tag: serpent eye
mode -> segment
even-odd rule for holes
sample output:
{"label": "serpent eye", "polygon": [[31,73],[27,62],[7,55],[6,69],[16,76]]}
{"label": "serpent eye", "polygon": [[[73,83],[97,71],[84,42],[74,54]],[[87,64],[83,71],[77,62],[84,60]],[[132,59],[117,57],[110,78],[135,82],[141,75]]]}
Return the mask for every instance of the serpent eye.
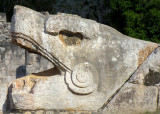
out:
{"label": "serpent eye", "polygon": [[83,37],[84,36],[80,33],[75,33],[68,31],[64,30],[59,32],[59,36],[60,40],[65,44],[63,45],[69,46],[73,46],[80,45],[82,41]]}

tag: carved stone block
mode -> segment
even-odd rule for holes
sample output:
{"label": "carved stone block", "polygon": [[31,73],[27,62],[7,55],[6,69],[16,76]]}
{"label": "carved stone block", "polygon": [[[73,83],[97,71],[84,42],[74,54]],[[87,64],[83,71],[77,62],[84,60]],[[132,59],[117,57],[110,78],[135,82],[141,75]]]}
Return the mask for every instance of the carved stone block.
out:
{"label": "carved stone block", "polygon": [[[94,21],[82,18],[78,16],[66,14],[49,15],[45,15],[22,6],[15,6],[11,29],[12,35],[12,42],[32,53],[40,55],[49,60],[53,64],[54,68],[37,73],[15,80],[11,84],[13,90],[9,93],[11,100],[12,109],[25,110],[38,110],[42,109],[47,110],[69,110],[99,111],[104,108],[117,92],[122,89],[122,97],[125,96],[124,86],[136,70],[141,66],[148,57],[159,45],[151,42],[143,41],[126,36],[111,27],[98,23]],[[153,94],[146,94],[148,90],[155,93],[153,100],[147,101],[149,105],[155,109],[155,100],[157,93],[156,87],[144,87],[141,95],[139,89],[139,84],[138,86],[129,88],[133,91],[133,96],[129,97],[127,95],[127,102],[131,98],[135,97],[135,94],[138,95],[135,99],[146,98],[148,100],[148,96]],[[129,103],[128,102],[124,104],[127,107]],[[138,102],[136,106],[142,106]],[[135,109],[139,110],[138,107],[134,107]],[[133,109],[132,105],[129,109]],[[134,100],[133,98],[133,102],[136,103]],[[141,96],[142,94],[146,95]]]}

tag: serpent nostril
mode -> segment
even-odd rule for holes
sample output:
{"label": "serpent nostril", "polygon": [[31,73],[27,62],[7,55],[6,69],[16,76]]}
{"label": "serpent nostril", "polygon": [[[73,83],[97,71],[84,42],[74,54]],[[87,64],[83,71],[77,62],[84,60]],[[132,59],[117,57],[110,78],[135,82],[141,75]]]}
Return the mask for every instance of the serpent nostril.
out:
{"label": "serpent nostril", "polygon": [[80,45],[82,41],[83,37],[84,36],[80,33],[74,33],[69,31],[63,30],[59,32],[59,36],[60,40],[65,44],[63,45],[69,46],[73,46]]}

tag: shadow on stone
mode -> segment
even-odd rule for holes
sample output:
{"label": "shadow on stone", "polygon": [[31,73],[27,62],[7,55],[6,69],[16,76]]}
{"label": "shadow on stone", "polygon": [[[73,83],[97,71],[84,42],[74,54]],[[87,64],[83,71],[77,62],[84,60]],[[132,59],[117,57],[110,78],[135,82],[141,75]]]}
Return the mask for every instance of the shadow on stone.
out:
{"label": "shadow on stone", "polygon": [[144,85],[149,86],[156,86],[154,85],[160,83],[160,72],[152,71],[154,70],[149,69],[149,72],[146,76],[144,80]]}
{"label": "shadow on stone", "polygon": [[11,84],[8,89],[7,99],[6,100],[4,104],[3,105],[3,114],[8,114],[12,112],[13,106],[13,101],[11,96],[13,85]]}
{"label": "shadow on stone", "polygon": [[53,67],[53,68],[43,71],[36,73],[32,73],[33,75],[40,76],[48,76],[61,75],[61,74],[60,70],[56,67]]}
{"label": "shadow on stone", "polygon": [[24,76],[26,76],[26,65],[23,65],[19,66],[16,70],[16,79],[19,78],[20,78]]}

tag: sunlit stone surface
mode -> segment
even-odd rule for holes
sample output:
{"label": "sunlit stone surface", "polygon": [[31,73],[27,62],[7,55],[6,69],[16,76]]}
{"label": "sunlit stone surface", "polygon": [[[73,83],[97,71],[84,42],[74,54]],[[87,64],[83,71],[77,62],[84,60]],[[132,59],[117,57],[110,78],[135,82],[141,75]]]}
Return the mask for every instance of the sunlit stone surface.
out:
{"label": "sunlit stone surface", "polygon": [[[152,111],[156,111],[157,107],[158,87],[154,84],[150,87],[143,82],[147,81],[142,78],[141,83],[134,83],[134,81],[128,81],[133,74],[139,69],[143,67],[143,62],[148,61],[148,57],[152,56],[154,51],[158,48],[158,44],[150,42],[138,40],[124,35],[112,28],[94,21],[82,18],[78,16],[66,14],[49,15],[45,15],[21,6],[15,6],[12,21],[11,30],[13,43],[14,43],[31,52],[41,55],[50,61],[55,67],[51,69],[38,73],[33,74],[13,81],[10,86],[9,97],[11,109],[22,110],[63,110],[67,111],[71,110],[78,111],[91,111],[99,113],[106,113],[122,111],[141,112]],[[153,62],[153,66],[160,62],[157,56],[156,63],[151,59],[151,63]],[[119,105],[120,103],[124,103],[124,105]],[[125,94],[127,90],[129,94]]]}

